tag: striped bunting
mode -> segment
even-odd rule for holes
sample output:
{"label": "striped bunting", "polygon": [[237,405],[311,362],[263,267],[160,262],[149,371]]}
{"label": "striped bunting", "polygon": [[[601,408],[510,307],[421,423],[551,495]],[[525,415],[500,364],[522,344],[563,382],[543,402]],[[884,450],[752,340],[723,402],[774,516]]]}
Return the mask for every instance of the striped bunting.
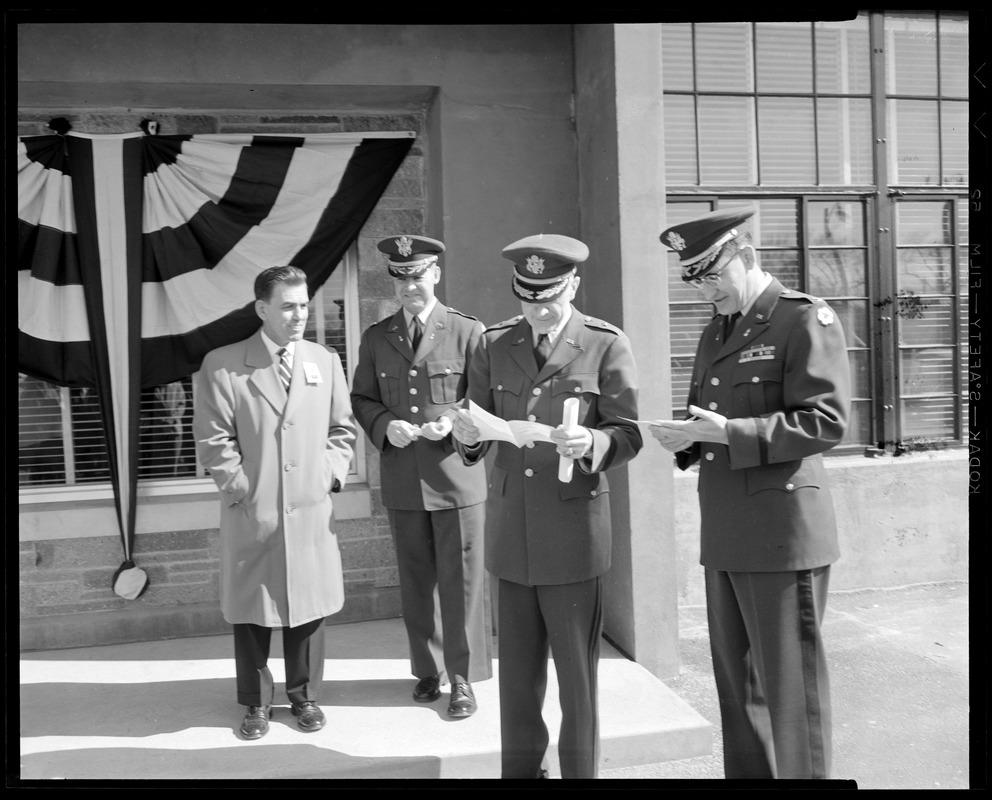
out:
{"label": "striped bunting", "polygon": [[249,336],[260,325],[254,310],[253,281],[268,266],[292,264],[306,272],[311,295],[324,283],[357,236],[413,143],[412,133],[375,134],[147,136],[141,133],[100,136],[73,133],[20,138],[17,146],[18,194],[18,355],[20,371],[57,385],[96,387],[108,441],[110,469],[127,564],[130,560],[134,531],[140,390],[177,381],[195,372],[207,351]]}

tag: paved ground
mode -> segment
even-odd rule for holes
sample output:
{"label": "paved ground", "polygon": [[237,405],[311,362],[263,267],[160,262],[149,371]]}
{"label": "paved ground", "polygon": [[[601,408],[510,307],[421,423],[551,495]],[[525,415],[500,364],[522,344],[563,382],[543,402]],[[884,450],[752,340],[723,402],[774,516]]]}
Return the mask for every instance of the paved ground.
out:
{"label": "paved ground", "polygon": [[[498,773],[498,711],[495,679],[476,685],[481,710],[471,719],[451,722],[444,714],[446,698],[430,706],[413,703],[402,625],[396,620],[328,627],[328,727],[314,735],[298,732],[285,706],[276,710],[270,734],[258,742],[243,742],[234,733],[242,711],[231,702],[233,671],[229,636],[20,654],[19,765],[8,764],[7,786],[111,786],[137,780],[142,788],[176,781],[209,786],[259,785],[268,780],[315,788],[334,778],[334,786],[376,787],[379,779],[478,778],[472,788],[486,788]],[[970,740],[969,631],[969,586],[964,582],[830,595],[825,625],[834,700],[834,775],[861,789],[962,789],[987,787],[984,739]],[[606,646],[601,666],[602,778],[622,789],[648,787],[722,788],[722,749],[703,608],[680,609],[682,674],[662,683]],[[554,732],[559,718],[552,670],[545,713]],[[977,687],[975,716],[985,730],[984,682]]]}

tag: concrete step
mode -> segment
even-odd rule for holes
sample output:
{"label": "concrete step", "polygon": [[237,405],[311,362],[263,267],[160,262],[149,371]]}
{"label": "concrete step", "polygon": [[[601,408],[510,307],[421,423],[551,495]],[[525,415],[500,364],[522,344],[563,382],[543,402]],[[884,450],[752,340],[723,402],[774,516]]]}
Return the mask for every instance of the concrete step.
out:
{"label": "concrete step", "polygon": [[[20,654],[21,779],[121,780],[142,779],[184,779],[499,778],[498,657],[493,679],[473,684],[480,710],[472,717],[458,721],[447,718],[447,690],[435,704],[414,703],[405,632],[399,619],[333,625],[327,627],[324,695],[320,703],[329,720],[324,729],[310,734],[298,730],[284,694],[281,636],[274,635],[270,667],[276,681],[276,703],[267,737],[245,742],[236,734],[245,708],[236,704],[232,637],[225,635]],[[690,758],[712,753],[711,724],[645,669],[625,658],[604,640],[599,670],[602,770]],[[553,740],[549,753],[552,777],[560,774],[555,747],[560,719],[557,679],[551,663],[544,714]]]}

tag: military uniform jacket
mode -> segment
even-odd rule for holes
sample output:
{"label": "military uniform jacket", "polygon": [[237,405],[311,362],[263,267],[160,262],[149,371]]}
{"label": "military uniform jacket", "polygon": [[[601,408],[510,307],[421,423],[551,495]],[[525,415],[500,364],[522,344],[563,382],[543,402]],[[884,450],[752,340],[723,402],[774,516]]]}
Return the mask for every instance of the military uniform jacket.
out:
{"label": "military uniform jacket", "polygon": [[[602,321],[583,315],[574,308],[544,367],[539,371],[533,352],[533,331],[525,318],[519,317],[488,329],[473,360],[469,378],[469,397],[486,410],[506,420],[530,420],[554,426],[562,424],[564,400],[573,396],[580,399],[578,423],[592,430],[598,452],[606,454],[593,469],[589,457],[576,460],[570,484],[558,481],[559,456],[554,445],[540,441],[520,448],[499,440],[490,475],[486,527],[486,569],[496,577],[525,585],[549,585],[585,581],[609,570],[612,546],[608,470],[632,459],[644,444],[636,426],[620,418],[637,419],[637,378],[629,341],[624,332]],[[482,449],[470,456],[460,443],[458,449],[469,458],[481,459],[491,444],[484,441]]]}
{"label": "military uniform jacket", "polygon": [[357,431],[352,416],[347,384],[338,354],[310,341],[298,341],[295,346],[292,380],[288,398],[259,332],[245,340],[207,353],[199,372],[193,425],[198,456],[221,492],[220,543],[220,578],[221,608],[226,621],[272,627],[296,626],[338,612],[344,603],[342,570],[337,538],[332,528],[332,491],[346,483]]}
{"label": "military uniform jacket", "polygon": [[788,571],[825,566],[839,558],[834,511],[821,454],[840,442],[845,432],[850,408],[850,373],[843,331],[833,312],[822,300],[786,288],[775,279],[738,322],[728,340],[724,340],[725,317],[719,314],[708,324],[699,343],[688,402],[726,416],[729,445],[701,442],[675,456],[682,470],[697,461],[700,465],[698,486],[701,514],[701,564],[708,568],[730,571]]}
{"label": "military uniform jacket", "polygon": [[402,309],[368,328],[362,338],[352,391],[352,402],[357,420],[381,455],[380,463],[382,500],[385,507],[397,510],[440,510],[477,504],[486,500],[485,465],[465,465],[455,451],[450,434],[438,442],[422,438],[402,449],[388,443],[386,428],[391,421],[401,419],[417,425],[434,421],[464,397],[467,385],[468,369],[485,327],[477,319],[446,307],[438,301],[429,316],[417,353],[412,352]]}

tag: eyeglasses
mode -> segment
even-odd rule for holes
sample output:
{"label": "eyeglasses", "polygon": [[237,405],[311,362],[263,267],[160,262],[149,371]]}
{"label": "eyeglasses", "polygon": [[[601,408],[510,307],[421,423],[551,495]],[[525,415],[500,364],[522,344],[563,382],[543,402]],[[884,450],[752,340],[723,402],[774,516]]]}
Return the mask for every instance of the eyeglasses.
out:
{"label": "eyeglasses", "polygon": [[700,278],[691,279],[686,282],[694,288],[699,289],[704,286],[711,287],[717,286],[720,281],[722,274],[730,262],[728,261],[720,270],[706,274]]}

